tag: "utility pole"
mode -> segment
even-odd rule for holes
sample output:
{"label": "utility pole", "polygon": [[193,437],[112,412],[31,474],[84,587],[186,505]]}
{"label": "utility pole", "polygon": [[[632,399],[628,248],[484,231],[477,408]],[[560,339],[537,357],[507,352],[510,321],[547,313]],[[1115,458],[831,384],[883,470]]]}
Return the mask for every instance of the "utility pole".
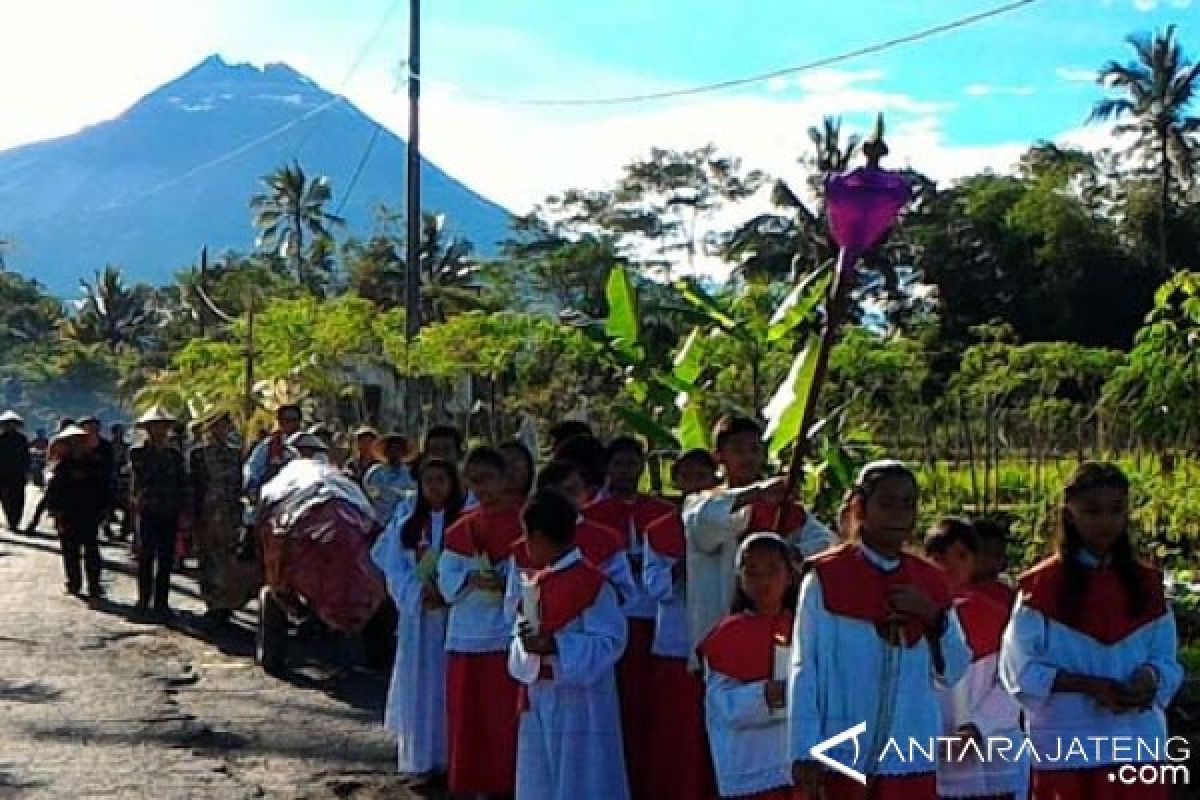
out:
{"label": "utility pole", "polygon": [[[420,56],[420,12],[421,0],[410,0],[410,32],[408,66],[409,130],[407,146],[407,212],[405,305],[406,313],[405,328],[406,340],[410,345],[420,330],[420,283],[421,193],[420,170],[419,119],[420,83],[421,79]],[[416,427],[419,391],[419,382],[410,376],[406,381],[405,412],[411,426]]]}

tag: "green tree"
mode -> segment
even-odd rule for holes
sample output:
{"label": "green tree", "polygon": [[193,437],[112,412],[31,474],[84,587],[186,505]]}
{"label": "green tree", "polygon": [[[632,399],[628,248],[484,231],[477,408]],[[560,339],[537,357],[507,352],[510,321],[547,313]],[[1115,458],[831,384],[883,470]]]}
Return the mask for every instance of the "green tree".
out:
{"label": "green tree", "polygon": [[275,253],[286,262],[298,282],[313,289],[321,276],[312,274],[306,261],[305,243],[318,238],[332,239],[332,230],[345,225],[344,220],[325,209],[333,197],[329,180],[325,175],[310,179],[297,161],[260,178],[265,190],[251,198],[254,225],[259,231],[256,247]]}
{"label": "green tree", "polygon": [[1171,206],[1171,195],[1177,181],[1186,187],[1192,180],[1198,152],[1196,133],[1200,131],[1200,118],[1188,115],[1190,104],[1200,85],[1200,64],[1194,64],[1186,57],[1173,25],[1154,35],[1139,34],[1128,37],[1127,41],[1135,51],[1135,59],[1123,64],[1111,60],[1099,71],[1098,82],[1106,88],[1122,92],[1122,96],[1110,96],[1098,102],[1092,109],[1090,120],[1130,119],[1115,126],[1116,134],[1129,133],[1135,136],[1133,153],[1156,171],[1159,184],[1157,232],[1159,278],[1165,277],[1169,272],[1167,227]]}
{"label": "green tree", "polygon": [[96,272],[93,281],[80,280],[84,298],[77,302],[75,313],[64,322],[63,331],[66,337],[83,345],[102,344],[114,351],[124,347],[147,347],[160,321],[154,290],[146,284],[126,285],[120,268],[109,264],[102,270]]}

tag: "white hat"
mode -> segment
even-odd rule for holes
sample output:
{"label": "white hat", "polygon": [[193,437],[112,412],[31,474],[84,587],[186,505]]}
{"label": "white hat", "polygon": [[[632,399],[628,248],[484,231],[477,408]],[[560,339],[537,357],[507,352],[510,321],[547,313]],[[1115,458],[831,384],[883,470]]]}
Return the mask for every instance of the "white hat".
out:
{"label": "white hat", "polygon": [[176,418],[159,405],[153,405],[137,419],[135,424],[139,426],[156,422],[175,422]]}
{"label": "white hat", "polygon": [[0,423],[7,422],[14,422],[22,425],[24,421],[21,416],[14,411],[10,409],[0,413]]}
{"label": "white hat", "polygon": [[870,462],[863,466],[859,473],[856,481],[856,485],[861,486],[873,474],[878,473],[907,474],[912,475],[912,470],[905,462],[895,459],[882,459]]}
{"label": "white hat", "polygon": [[88,436],[87,432],[77,425],[69,425],[54,435],[53,439],[56,441],[77,437]]}
{"label": "white hat", "polygon": [[291,447],[298,449],[300,448],[324,451],[328,451],[328,448],[324,441],[314,434],[306,432],[297,432],[289,437],[286,442]]}

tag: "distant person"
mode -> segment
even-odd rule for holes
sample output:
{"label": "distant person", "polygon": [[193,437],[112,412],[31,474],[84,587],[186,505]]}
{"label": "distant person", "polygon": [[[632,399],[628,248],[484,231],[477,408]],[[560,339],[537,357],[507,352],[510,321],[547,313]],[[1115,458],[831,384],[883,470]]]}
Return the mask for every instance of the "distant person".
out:
{"label": "distant person", "polygon": [[22,432],[23,420],[15,411],[8,410],[0,414],[0,503],[9,531],[19,532],[25,505],[25,488],[27,483],[30,464],[29,442]]}
{"label": "distant person", "polygon": [[276,413],[276,429],[256,444],[251,451],[243,468],[243,490],[248,494],[256,496],[261,487],[276,475],[283,467],[289,458],[287,440],[302,429],[302,413],[299,405],[287,404],[279,407]]}
{"label": "distant person", "polygon": [[458,465],[462,463],[464,442],[462,433],[456,427],[449,425],[435,425],[428,430],[425,435],[421,455],[422,459],[427,458],[443,460]]}
{"label": "distant person", "polygon": [[110,484],[99,463],[86,449],[87,433],[82,428],[71,425],[60,431],[55,438],[56,462],[45,493],[46,509],[56,521],[64,567],[66,593],[79,596],[86,576],[88,595],[95,599],[103,598],[102,563],[98,542],[99,525],[110,502]]}
{"label": "distant person", "polygon": [[376,518],[381,525],[387,525],[401,504],[410,502],[416,490],[416,483],[406,462],[408,455],[408,441],[405,435],[394,432],[383,437],[383,462],[370,467],[363,477],[363,489],[375,510]]}
{"label": "distant person", "polygon": [[350,479],[361,486],[365,475],[369,469],[380,462],[379,445],[379,433],[373,428],[365,426],[356,430],[354,436],[354,453],[345,463],[343,470]]}
{"label": "distant person", "polygon": [[[49,440],[46,450],[46,459],[44,471],[44,484],[48,486],[53,474],[55,466],[59,462],[64,451],[64,444],[60,440],[60,434],[69,428],[76,427],[74,419],[63,417],[59,422],[55,436]],[[47,509],[46,504],[46,496],[44,492],[35,509],[34,514],[26,529],[26,535],[32,535],[37,529]]]}
{"label": "distant person", "polygon": [[993,517],[984,517],[974,521],[973,525],[979,540],[979,548],[974,561],[974,573],[971,580],[976,587],[1009,610],[1016,603],[1017,593],[1013,580],[1007,573],[1008,565],[1007,553],[1009,537],[1009,527],[1004,521]]}
{"label": "distant person", "polygon": [[49,438],[44,428],[38,428],[29,445],[30,457],[29,480],[40,488],[44,488],[45,480],[46,457],[49,444]]}
{"label": "distant person", "polygon": [[[132,530],[132,512],[130,506],[130,488],[132,477],[129,457],[131,446],[126,436],[125,426],[118,423],[112,425],[110,431],[114,462],[114,489],[112,507],[106,522],[109,528],[114,524],[119,524],[119,534],[116,538],[124,540],[130,537]],[[118,523],[117,512],[121,515]]]}
{"label": "distant person", "polygon": [[552,460],[558,458],[560,446],[570,439],[580,436],[594,437],[593,429],[588,423],[578,420],[563,420],[552,426],[548,432],[550,439],[550,448]]}
{"label": "distant person", "polygon": [[169,599],[171,573],[175,562],[177,533],[183,516],[188,510],[188,478],[183,455],[168,441],[175,418],[159,407],[153,407],[139,418],[137,423],[147,434],[145,442],[131,450],[131,461],[133,472],[132,496],[137,515],[140,544],[138,551],[138,612],[163,623],[171,617]]}
{"label": "distant person", "polygon": [[199,563],[199,583],[201,598],[206,605],[205,622],[213,626],[223,625],[256,594],[261,582],[261,570],[257,562],[238,559],[236,551],[242,528],[240,449],[234,435],[233,419],[226,411],[201,422],[203,441],[189,451],[188,460],[191,485],[193,527],[192,534],[193,551]]}

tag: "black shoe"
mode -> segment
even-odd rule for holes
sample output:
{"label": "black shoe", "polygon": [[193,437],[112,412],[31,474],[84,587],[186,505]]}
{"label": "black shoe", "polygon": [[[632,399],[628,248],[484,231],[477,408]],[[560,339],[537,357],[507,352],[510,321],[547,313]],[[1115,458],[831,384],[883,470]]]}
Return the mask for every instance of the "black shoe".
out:
{"label": "black shoe", "polygon": [[106,599],[106,591],[102,586],[97,584],[96,585],[89,586],[87,594],[90,599],[98,601]]}
{"label": "black shoe", "polygon": [[68,583],[64,588],[64,593],[73,596],[78,597],[82,595],[82,591],[80,586],[75,586]]}

